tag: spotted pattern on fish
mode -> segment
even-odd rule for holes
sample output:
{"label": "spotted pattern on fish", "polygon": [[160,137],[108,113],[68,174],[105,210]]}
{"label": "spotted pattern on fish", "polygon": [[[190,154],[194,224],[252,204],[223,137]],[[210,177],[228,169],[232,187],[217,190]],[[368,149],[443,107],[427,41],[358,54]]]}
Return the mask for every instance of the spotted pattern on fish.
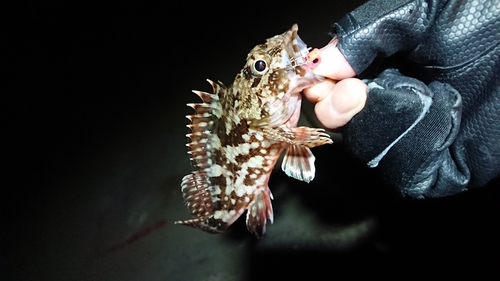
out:
{"label": "spotted pattern on fish", "polygon": [[185,202],[194,219],[175,222],[204,230],[213,233],[223,232],[243,214],[247,211],[246,222],[248,230],[259,238],[265,236],[267,219],[273,222],[272,195],[268,185],[270,175],[280,155],[286,150],[282,165],[283,171],[289,176],[308,182],[315,176],[314,157],[309,148],[332,143],[330,137],[321,129],[302,127],[297,127],[301,104],[301,90],[324,80],[324,78],[313,73],[306,64],[308,49],[297,34],[298,27],[295,23],[287,32],[267,39],[266,43],[258,45],[249,52],[245,66],[238,74],[230,87],[208,80],[213,89],[213,94],[197,91],[192,91],[201,98],[202,102],[189,104],[196,112],[189,116],[191,133],[187,135],[191,140],[187,145],[196,169],[182,179],[181,188]]}

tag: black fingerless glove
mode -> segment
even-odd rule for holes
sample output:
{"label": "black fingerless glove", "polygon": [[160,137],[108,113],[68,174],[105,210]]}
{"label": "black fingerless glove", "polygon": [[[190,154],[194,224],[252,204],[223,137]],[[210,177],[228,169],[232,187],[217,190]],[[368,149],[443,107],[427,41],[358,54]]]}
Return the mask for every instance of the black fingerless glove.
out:
{"label": "black fingerless glove", "polygon": [[437,82],[432,83],[428,86],[416,79],[402,76],[397,70],[389,69],[382,73],[378,78],[368,82],[368,97],[365,109],[358,114],[345,126],[343,131],[345,146],[352,154],[374,169],[376,166],[384,180],[400,190],[403,194],[407,194],[413,197],[437,197],[455,194],[462,191],[467,180],[458,169],[465,163],[456,163],[448,148],[454,142],[460,127],[461,98],[458,92],[449,85]]}
{"label": "black fingerless glove", "polygon": [[[366,106],[346,127],[343,133],[347,148],[355,155],[379,172],[388,184],[413,197],[439,197],[454,194],[470,188],[483,186],[500,174],[500,7],[497,0],[371,0],[358,8],[333,25],[332,36],[339,39],[337,45],[359,77],[378,77],[370,82]],[[388,57],[397,63],[377,69],[372,62],[377,57],[385,63],[389,62]],[[398,68],[401,73],[391,70],[381,73],[384,68]]]}

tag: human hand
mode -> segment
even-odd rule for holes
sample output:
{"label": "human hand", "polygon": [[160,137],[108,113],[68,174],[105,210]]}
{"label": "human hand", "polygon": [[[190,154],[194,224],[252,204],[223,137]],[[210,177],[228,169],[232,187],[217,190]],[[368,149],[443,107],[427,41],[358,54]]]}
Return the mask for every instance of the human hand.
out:
{"label": "human hand", "polygon": [[327,129],[335,129],[343,126],[355,115],[362,110],[365,104],[367,96],[367,85],[360,80],[352,77],[357,75],[336,46],[336,40],[334,39],[327,45],[321,49],[317,50],[321,58],[320,64],[314,68],[313,72],[319,75],[330,78],[322,82],[304,90],[303,93],[308,100],[315,103],[315,113],[320,123]]}

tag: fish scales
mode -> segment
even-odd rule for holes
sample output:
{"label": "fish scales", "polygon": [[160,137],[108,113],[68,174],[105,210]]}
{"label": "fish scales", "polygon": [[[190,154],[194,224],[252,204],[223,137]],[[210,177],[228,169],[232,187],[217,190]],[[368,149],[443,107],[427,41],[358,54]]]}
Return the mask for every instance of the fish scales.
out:
{"label": "fish scales", "polygon": [[212,86],[214,94],[198,91],[192,91],[201,98],[202,102],[187,104],[196,112],[186,117],[191,121],[188,148],[196,170],[182,178],[181,187],[184,200],[193,218],[174,223],[198,228],[211,233],[222,233],[246,211],[246,222],[248,230],[259,238],[265,236],[267,219],[273,223],[272,196],[268,183],[272,171],[281,154],[286,151],[282,164],[282,169],[288,176],[307,182],[311,181],[315,176],[314,157],[309,148],[332,143],[329,135],[319,128],[297,127],[301,105],[301,91],[325,79],[313,73],[306,63],[308,48],[298,35],[298,27],[295,23],[287,32],[268,39],[252,49],[248,55],[246,64],[237,75],[231,86],[227,87],[221,82],[214,82],[207,80]]}

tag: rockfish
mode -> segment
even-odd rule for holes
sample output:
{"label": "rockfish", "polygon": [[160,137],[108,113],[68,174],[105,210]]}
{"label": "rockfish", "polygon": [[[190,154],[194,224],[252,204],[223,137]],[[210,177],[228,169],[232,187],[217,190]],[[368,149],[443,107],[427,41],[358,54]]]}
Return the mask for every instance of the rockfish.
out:
{"label": "rockfish", "polygon": [[186,117],[191,120],[188,148],[196,170],[182,178],[181,188],[186,205],[194,219],[175,222],[204,230],[211,233],[219,233],[224,231],[246,211],[246,222],[248,230],[259,238],[265,236],[267,219],[273,222],[272,196],[268,183],[273,168],[282,153],[286,151],[282,164],[282,170],[289,176],[309,183],[315,177],[314,157],[309,148],[332,143],[330,137],[321,128],[297,127],[300,114],[302,90],[324,80],[324,78],[313,73],[307,62],[308,48],[298,35],[298,27],[295,23],[287,32],[267,39],[266,43],[258,45],[251,50],[247,57],[247,62],[237,75],[232,85],[226,88],[221,82],[215,83],[208,80],[213,89],[213,94],[199,91],[193,91],[204,102],[188,104],[196,112]]}

